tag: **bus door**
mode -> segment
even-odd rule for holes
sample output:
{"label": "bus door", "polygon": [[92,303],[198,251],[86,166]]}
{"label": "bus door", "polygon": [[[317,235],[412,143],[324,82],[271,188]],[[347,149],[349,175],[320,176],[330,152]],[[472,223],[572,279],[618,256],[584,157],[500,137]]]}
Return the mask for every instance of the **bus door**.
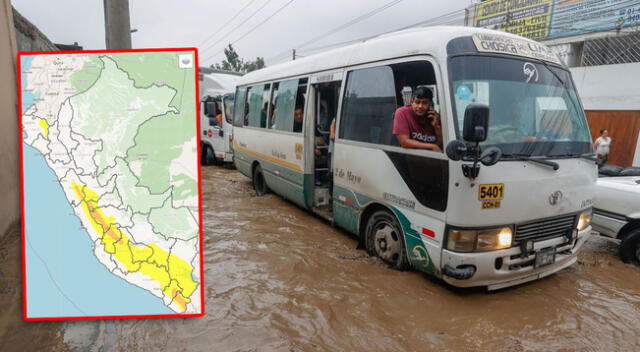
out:
{"label": "bus door", "polygon": [[309,102],[309,111],[312,111],[313,121],[313,133],[310,139],[307,139],[313,147],[313,167],[314,189],[313,194],[314,198],[313,205],[313,209],[322,215],[330,217],[332,206],[331,196],[333,189],[333,175],[331,169],[333,143],[332,124],[335,131],[335,119],[337,115],[339,98],[341,86],[342,72],[331,74],[322,74],[311,78],[311,88],[308,95],[313,99]]}
{"label": "bus door", "polygon": [[220,146],[217,150],[219,151],[221,158],[224,158],[224,162],[231,162],[231,155],[232,157],[231,148],[232,139],[233,119],[233,109],[234,99],[233,94],[229,94],[224,96],[221,101],[222,105],[221,108],[222,116],[221,120],[222,124],[220,127],[219,137],[218,141]]}

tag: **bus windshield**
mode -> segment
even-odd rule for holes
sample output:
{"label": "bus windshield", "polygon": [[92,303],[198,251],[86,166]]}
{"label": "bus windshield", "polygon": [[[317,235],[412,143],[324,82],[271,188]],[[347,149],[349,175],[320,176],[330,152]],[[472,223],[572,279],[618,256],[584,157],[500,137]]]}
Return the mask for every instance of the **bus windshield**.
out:
{"label": "bus windshield", "polygon": [[451,59],[450,64],[453,97],[457,134],[461,136],[466,105],[473,103],[487,104],[490,109],[490,126],[484,146],[495,146],[501,149],[504,159],[533,156],[552,157],[575,156],[593,152],[588,125],[568,71],[549,65],[542,61],[535,60],[502,58],[485,56],[460,56]]}

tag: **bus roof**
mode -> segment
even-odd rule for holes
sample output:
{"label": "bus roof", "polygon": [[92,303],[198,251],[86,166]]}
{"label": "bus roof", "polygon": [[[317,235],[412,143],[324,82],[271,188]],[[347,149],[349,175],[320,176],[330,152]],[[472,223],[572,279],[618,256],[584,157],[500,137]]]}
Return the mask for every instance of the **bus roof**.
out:
{"label": "bus roof", "polygon": [[233,91],[237,82],[240,78],[239,76],[227,74],[228,73],[206,73],[202,75],[202,80],[201,82],[205,89],[214,89],[222,91]]}
{"label": "bus roof", "polygon": [[414,28],[385,34],[354,44],[327,51],[296,60],[283,63],[248,73],[237,82],[238,86],[246,84],[302,75],[309,73],[318,72],[393,58],[423,54],[428,54],[446,58],[448,42],[456,38],[478,34],[496,35],[534,43],[540,47],[541,44],[514,34],[481,28],[458,26],[432,26],[428,27]]}

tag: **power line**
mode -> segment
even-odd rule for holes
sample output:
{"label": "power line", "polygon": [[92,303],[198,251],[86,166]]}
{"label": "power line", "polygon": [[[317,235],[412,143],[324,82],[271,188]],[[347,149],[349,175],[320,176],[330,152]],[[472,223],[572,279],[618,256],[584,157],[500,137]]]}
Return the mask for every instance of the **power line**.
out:
{"label": "power line", "polygon": [[254,12],[246,19],[239,24],[215,42],[206,48],[202,50],[203,53],[222,41],[252,18],[265,7],[274,0],[267,0],[265,3]]}
{"label": "power line", "polygon": [[[431,18],[427,20],[418,22],[407,26],[380,33],[351,40],[335,43],[315,47],[304,50],[304,52],[311,52],[344,45],[367,40],[378,36],[397,31],[411,28],[421,26],[441,24],[447,24],[464,18],[465,11],[463,8],[462,10],[458,10]],[[289,50],[268,59],[270,61],[289,56]],[[461,14],[463,18],[458,18]]]}
{"label": "power line", "polygon": [[[369,12],[362,15],[343,24],[328,31],[305,42],[295,46],[296,49],[299,49],[321,38],[326,37],[339,31],[347,28],[368,18],[391,7],[396,5],[405,0],[394,0],[383,5]],[[275,56],[276,57],[280,57],[283,55],[288,55],[291,50],[288,50]]]}
{"label": "power line", "polygon": [[344,24],[326,32],[304,43],[297,45],[296,48],[302,48],[307,45],[321,38],[323,38],[342,30],[347,28],[368,18],[374,15],[398,4],[405,0],[395,0],[388,3],[354,19]]}
{"label": "power line", "polygon": [[[283,10],[288,6],[296,0],[290,0],[276,11],[264,20],[252,28],[240,37],[231,43],[229,44],[234,44],[241,40],[251,33],[259,27],[268,21]],[[208,57],[205,60],[212,58],[221,53],[225,50],[223,49],[222,49],[215,54]]]}
{"label": "power line", "polygon": [[257,0],[251,0],[243,7],[233,16],[224,24],[221,26],[212,34],[199,44],[198,45],[199,48],[201,46],[212,38],[219,33],[230,23],[235,19],[247,8],[254,2]]}

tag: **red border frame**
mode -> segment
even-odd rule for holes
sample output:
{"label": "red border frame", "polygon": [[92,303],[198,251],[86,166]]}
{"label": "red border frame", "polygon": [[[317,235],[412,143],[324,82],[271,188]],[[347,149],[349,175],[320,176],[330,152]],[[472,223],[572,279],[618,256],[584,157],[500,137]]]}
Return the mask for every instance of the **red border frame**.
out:
{"label": "red border frame", "polygon": [[[204,275],[202,213],[202,192],[200,156],[200,127],[199,81],[198,50],[194,47],[189,48],[160,48],[138,49],[110,50],[55,51],[37,52],[18,52],[17,57],[18,117],[19,137],[20,181],[20,206],[21,224],[22,258],[23,320],[28,321],[50,321],[75,320],[120,319],[155,318],[175,318],[202,317],[205,313],[204,290]],[[192,51],[195,55],[195,71],[196,93],[195,99],[196,107],[196,124],[197,152],[198,202],[199,209],[198,216],[199,222],[200,276],[200,289],[201,313],[195,314],[182,314],[138,315],[92,316],[28,318],[27,313],[27,298],[26,275],[24,207],[23,151],[22,104],[22,86],[21,55],[50,55],[73,54],[110,53],[145,52],[166,52],[168,51],[178,52],[183,51]]]}

